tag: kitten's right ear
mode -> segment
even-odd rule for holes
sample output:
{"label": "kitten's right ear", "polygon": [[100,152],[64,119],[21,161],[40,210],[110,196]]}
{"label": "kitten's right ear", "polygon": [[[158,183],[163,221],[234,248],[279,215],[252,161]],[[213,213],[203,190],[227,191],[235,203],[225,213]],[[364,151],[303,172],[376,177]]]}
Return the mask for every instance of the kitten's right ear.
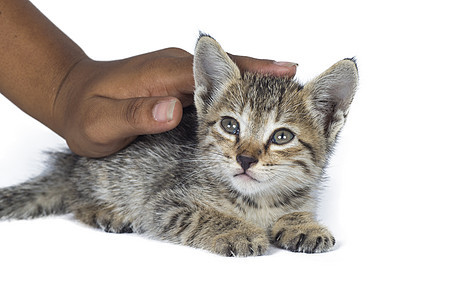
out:
{"label": "kitten's right ear", "polygon": [[194,56],[194,69],[193,67],[195,83],[195,104],[198,111],[206,112],[214,99],[216,99],[219,95],[229,84],[233,80],[235,80],[241,77],[239,69],[217,42],[211,37],[201,33],[196,46]]}

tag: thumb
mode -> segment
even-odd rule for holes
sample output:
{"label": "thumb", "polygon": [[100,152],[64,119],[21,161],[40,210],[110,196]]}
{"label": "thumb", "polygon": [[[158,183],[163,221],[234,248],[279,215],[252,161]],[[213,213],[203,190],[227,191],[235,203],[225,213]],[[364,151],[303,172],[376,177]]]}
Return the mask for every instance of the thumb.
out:
{"label": "thumb", "polygon": [[146,134],[155,134],[170,130],[176,127],[181,120],[183,110],[181,102],[177,98],[171,97],[152,97],[148,98],[139,98],[119,100],[119,103],[115,103],[113,117],[117,119],[112,122],[117,122],[116,129],[118,134],[125,138],[128,137]]}
{"label": "thumb", "polygon": [[182,116],[182,106],[179,100],[173,97],[158,97],[126,99],[120,100],[103,97],[97,97],[89,100],[88,104],[79,113],[75,112],[70,115],[81,118],[71,122],[76,126],[68,126],[70,131],[65,133],[65,139],[71,150],[81,156],[96,157],[103,157],[111,154],[123,148],[133,141],[138,135],[149,134],[154,134],[170,130],[178,125]]}

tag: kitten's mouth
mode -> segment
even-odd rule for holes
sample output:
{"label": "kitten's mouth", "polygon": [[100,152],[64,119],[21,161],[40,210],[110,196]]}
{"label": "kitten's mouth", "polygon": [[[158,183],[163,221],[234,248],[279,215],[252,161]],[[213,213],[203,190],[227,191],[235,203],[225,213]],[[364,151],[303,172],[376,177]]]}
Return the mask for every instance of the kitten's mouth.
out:
{"label": "kitten's mouth", "polygon": [[232,177],[238,177],[243,179],[244,180],[250,180],[254,181],[259,182],[259,181],[247,173],[245,172],[241,172],[243,173],[236,174]]}

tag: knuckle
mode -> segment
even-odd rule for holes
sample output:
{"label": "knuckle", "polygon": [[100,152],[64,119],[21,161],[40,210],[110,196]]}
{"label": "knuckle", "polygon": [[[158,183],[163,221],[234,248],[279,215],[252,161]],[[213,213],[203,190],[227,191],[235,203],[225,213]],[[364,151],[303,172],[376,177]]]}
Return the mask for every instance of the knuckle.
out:
{"label": "knuckle", "polygon": [[146,115],[142,112],[147,109],[146,108],[145,103],[146,103],[144,99],[137,99],[129,102],[125,107],[124,115],[127,123],[131,125],[134,128],[139,128],[142,123],[143,125],[143,116]]}

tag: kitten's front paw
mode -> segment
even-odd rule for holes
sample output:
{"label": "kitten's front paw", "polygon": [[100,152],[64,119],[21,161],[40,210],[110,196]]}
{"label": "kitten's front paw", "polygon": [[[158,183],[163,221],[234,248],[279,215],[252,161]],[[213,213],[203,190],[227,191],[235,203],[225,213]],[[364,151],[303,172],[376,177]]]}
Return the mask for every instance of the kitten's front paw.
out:
{"label": "kitten's front paw", "polygon": [[295,227],[293,226],[283,228],[276,232],[272,233],[274,245],[294,252],[313,253],[319,253],[328,251],[334,246],[335,242],[334,238],[327,229],[316,224],[304,224]]}
{"label": "kitten's front paw", "polygon": [[282,217],[274,226],[271,233],[271,241],[275,246],[295,252],[312,253],[319,253],[329,251],[335,244],[335,239],[329,231],[328,229],[320,225],[314,221],[305,221],[305,218],[299,219],[299,222],[295,222],[295,218],[284,218]]}
{"label": "kitten's front paw", "polygon": [[243,230],[237,229],[219,235],[214,238],[213,243],[213,252],[217,253],[224,256],[255,256],[264,254],[267,250],[269,245],[269,241],[267,236],[263,230]]}

